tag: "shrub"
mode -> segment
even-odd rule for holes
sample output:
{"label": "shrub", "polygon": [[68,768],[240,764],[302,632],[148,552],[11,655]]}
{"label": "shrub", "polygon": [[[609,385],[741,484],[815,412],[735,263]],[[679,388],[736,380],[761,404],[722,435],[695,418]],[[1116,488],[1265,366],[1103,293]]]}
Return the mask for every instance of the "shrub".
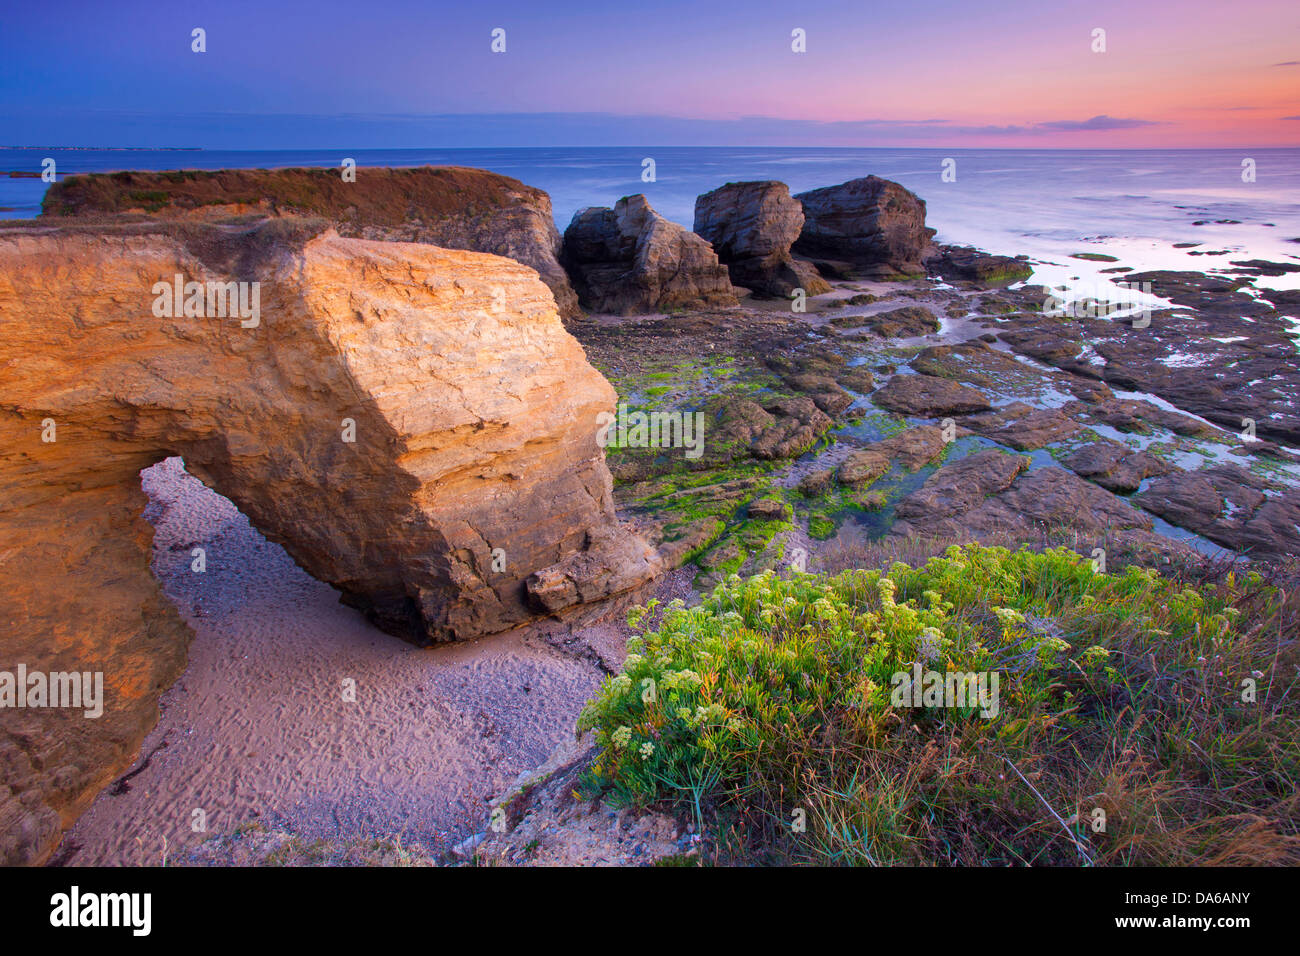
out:
{"label": "shrub", "polygon": [[[1254,574],[1194,585],[1134,566],[1118,574],[1095,574],[1090,561],[1065,548],[1038,552],[954,545],[922,566],[816,574],[732,576],[690,610],[681,603],[633,609],[627,661],[586,707],[578,726],[594,730],[600,750],[585,783],[632,805],[674,804],[702,821],[709,816],[719,859],[768,855],[824,862],[915,863],[1252,862],[1300,859],[1295,814],[1297,769],[1295,700],[1294,634],[1282,632],[1283,594]],[[895,706],[894,687],[917,665],[940,674],[998,674],[997,706]]]}

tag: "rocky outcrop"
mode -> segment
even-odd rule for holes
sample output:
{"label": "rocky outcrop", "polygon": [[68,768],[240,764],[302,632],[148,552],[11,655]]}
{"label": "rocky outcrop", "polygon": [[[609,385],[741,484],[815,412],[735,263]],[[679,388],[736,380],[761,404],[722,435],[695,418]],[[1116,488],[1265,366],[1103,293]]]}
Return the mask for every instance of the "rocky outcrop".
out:
{"label": "rocky outcrop", "polygon": [[829,349],[799,350],[795,342],[786,352],[770,352],[764,356],[766,366],[777,374],[789,388],[807,395],[828,415],[836,416],[847,410],[854,400],[850,392],[869,393],[874,387],[874,374],[866,365],[848,365],[845,355]]}
{"label": "rocky outcrop", "polygon": [[935,230],[925,227],[926,203],[899,184],[874,176],[868,176],[844,183],[799,194],[795,197],[802,203],[805,220],[803,228],[793,248],[795,253],[811,259],[822,274],[837,278],[891,279],[924,275],[922,260]]}
{"label": "rocky outcrop", "polygon": [[1065,416],[1059,408],[1034,408],[1022,402],[1012,402],[995,411],[966,418],[963,423],[974,432],[999,443],[1023,451],[1038,449],[1069,437],[1081,429],[1081,425]]}
{"label": "rocky outcrop", "polygon": [[[561,325],[552,296],[533,270],[494,255],[341,238],[323,223],[294,219],[241,228],[180,223],[0,229],[0,501],[0,622],[6,669],[22,663],[29,672],[103,673],[104,707],[97,720],[69,708],[0,708],[0,862],[39,861],[98,790],[126,768],[156,715],[157,695],[181,672],[189,632],[153,578],[139,471],[170,455],[183,455],[187,470],[233,501],[258,529],[382,628],[419,644],[478,637],[630,585],[652,572],[658,560],[639,537],[616,529],[610,480],[597,439],[598,415],[614,406],[615,394]],[[171,300],[176,275],[189,284],[176,311]],[[227,292],[248,309],[222,308]],[[573,581],[563,595],[542,584]]]}
{"label": "rocky outcrop", "polygon": [[980,391],[951,380],[923,374],[897,374],[870,397],[875,404],[890,411],[911,417],[934,418],[952,415],[963,415],[989,411],[992,405]]}
{"label": "rocky outcrop", "polygon": [[[1120,280],[1159,297],[1173,301],[1180,308],[1156,309],[1143,316],[1083,317],[1064,322],[1061,317],[1028,311],[1008,316],[998,336],[1016,351],[1075,374],[1102,380],[1115,389],[1147,393],[1235,434],[1253,426],[1257,437],[1292,446],[1300,444],[1300,376],[1295,375],[1295,344],[1290,335],[1293,323],[1286,311],[1273,308],[1267,295],[1252,295],[1243,289],[1244,280],[1202,275],[1196,272],[1130,273]],[[1131,299],[1133,292],[1116,289],[1115,303]]]}
{"label": "rocky outcrop", "polygon": [[846,315],[833,318],[830,324],[836,328],[847,329],[865,328],[875,335],[887,338],[919,337],[940,331],[940,324],[934,313],[930,309],[920,306],[905,306],[871,315]]}
{"label": "rocky outcrop", "polygon": [[727,270],[707,241],[655,212],[643,194],[621,198],[614,207],[588,207],[577,212],[564,234],[562,260],[571,277],[582,305],[591,312],[627,315],[683,308],[696,309],[734,306],[738,304]]}
{"label": "rocky outcrop", "polygon": [[429,166],[402,169],[357,167],[354,182],[345,181],[340,169],[313,169],[127,172],[70,176],[49,187],[43,206],[43,217],[94,216],[140,213],[151,217],[214,221],[237,216],[307,216],[328,219],[343,237],[414,242],[501,255],[533,268],[552,291],[562,317],[578,314],[577,298],[558,258],[561,243],[548,194],[509,177],[479,169]]}
{"label": "rocky outcrop", "polygon": [[[990,496],[1005,491],[1028,466],[1028,460],[1022,457],[990,450],[978,452],[947,465],[930,476],[922,487],[901,501],[896,510],[897,522],[891,528],[891,534],[902,535],[912,531],[908,522],[918,522],[918,530],[937,535],[945,532],[952,536],[959,536],[963,531],[962,524],[953,520],[965,515],[981,505]],[[933,530],[932,522],[944,522],[943,531]]]}
{"label": "rocky outcrop", "polygon": [[1099,547],[1119,553],[1161,555],[1183,550],[1180,545],[1155,533],[1150,517],[1116,496],[1056,466],[1029,470],[1029,458],[986,449],[939,468],[924,485],[897,504],[895,521],[888,534],[895,537],[915,536],[968,541],[994,542],[1007,537],[1026,543],[1046,533],[1073,535],[1076,549]]}
{"label": "rocky outcrop", "polygon": [[[1029,388],[1029,394],[1040,394],[1052,391],[1073,395],[1089,403],[1110,401],[1114,396],[1108,386],[1093,379],[1047,367],[1036,367],[1017,359],[1012,353],[991,347],[983,341],[977,339],[954,345],[941,345],[924,348],[909,364],[913,370],[932,376],[947,378],[980,388],[1003,389],[1020,382]],[[1084,402],[1074,403],[1080,409],[1085,408]]]}
{"label": "rocky outcrop", "polygon": [[928,272],[948,281],[969,282],[978,287],[993,287],[1012,283],[1030,278],[1033,273],[1033,268],[1025,257],[1008,257],[989,254],[970,247],[937,245],[927,251],[923,261]]}
{"label": "rocky outcrop", "polygon": [[709,432],[715,436],[714,441],[726,447],[746,448],[751,456],[766,460],[790,458],[806,452],[833,424],[833,420],[820,409],[812,398],[807,396],[774,396],[766,399],[761,404],[749,399],[732,397],[705,404],[705,411],[713,416]]}
{"label": "rocky outcrop", "polygon": [[1257,558],[1280,559],[1300,554],[1300,491],[1290,487],[1281,487],[1237,465],[1219,464],[1193,472],[1176,470],[1155,479],[1134,498],[1143,507],[1173,524],[1192,531],[1228,548]]}
{"label": "rocky outcrop", "polygon": [[1097,402],[1075,402],[1067,403],[1064,410],[1086,422],[1098,422],[1127,433],[1152,434],[1153,426],[1167,429],[1176,434],[1195,438],[1214,439],[1223,437],[1223,432],[1200,419],[1141,400],[1111,398]]}
{"label": "rocky outcrop", "polygon": [[1126,494],[1136,491],[1146,478],[1169,473],[1174,468],[1156,456],[1144,451],[1133,449],[1123,443],[1105,439],[1100,439],[1074,449],[1062,459],[1063,464],[1079,475],[1093,481],[1112,492]]}
{"label": "rocky outcrop", "polygon": [[[937,460],[942,454],[948,443],[943,427],[932,425],[925,425],[910,428],[859,451],[853,452],[841,463],[835,474],[840,482],[855,486],[866,485],[888,472],[896,462],[908,471],[914,471]],[[954,429],[950,436],[954,439],[969,434],[965,429]]]}
{"label": "rocky outcrop", "polygon": [[800,287],[809,296],[830,292],[831,287],[819,275],[811,263],[793,258],[789,252],[805,224],[802,204],[791,196],[786,184],[776,181],[731,183],[698,197],[695,204],[694,231],[711,243],[720,260],[727,266],[733,284],[750,290],[758,297],[784,297]]}

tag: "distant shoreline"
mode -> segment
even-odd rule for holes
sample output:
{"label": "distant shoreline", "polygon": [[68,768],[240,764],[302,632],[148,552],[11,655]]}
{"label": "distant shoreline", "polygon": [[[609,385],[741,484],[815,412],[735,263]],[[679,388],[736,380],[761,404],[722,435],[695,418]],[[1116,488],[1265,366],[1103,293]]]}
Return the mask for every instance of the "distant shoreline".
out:
{"label": "distant shoreline", "polygon": [[203,151],[204,147],[138,147],[116,146],[19,146],[7,145],[0,148],[6,150],[53,150],[76,151],[144,151],[148,152]]}
{"label": "distant shoreline", "polygon": [[868,151],[957,153],[984,152],[1028,153],[1040,152],[1061,153],[1123,153],[1218,152],[1248,150],[1258,152],[1300,150],[1300,145],[1253,146],[1249,145],[1178,147],[1028,147],[914,146],[774,145],[752,144],[738,145],[652,144],[596,145],[575,144],[455,146],[369,146],[205,147],[69,146],[36,145],[32,146],[0,145],[0,150],[126,151],[137,152],[298,153],[353,151],[358,152],[447,152],[589,150],[621,151],[642,149],[685,150],[782,150],[797,152],[838,150],[848,152]]}

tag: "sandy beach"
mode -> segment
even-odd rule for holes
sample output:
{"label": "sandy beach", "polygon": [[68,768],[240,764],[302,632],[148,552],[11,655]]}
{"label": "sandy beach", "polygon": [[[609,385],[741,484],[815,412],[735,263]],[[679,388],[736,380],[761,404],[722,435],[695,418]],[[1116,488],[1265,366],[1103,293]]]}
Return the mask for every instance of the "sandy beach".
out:
{"label": "sandy beach", "polygon": [[[558,624],[527,627],[489,639],[433,649],[418,649],[371,627],[359,613],[340,604],[336,590],[307,576],[280,547],[261,537],[229,501],[206,488],[174,457],[142,473],[143,486],[152,500],[146,515],[156,528],[154,571],[196,634],[184,677],[162,697],[160,719],[130,771],[105,790],[67,834],[55,862],[73,865],[162,864],[204,840],[254,821],[312,840],[400,837],[402,844],[436,854],[483,827],[487,800],[520,773],[541,764],[572,729],[582,706],[621,653],[623,624],[589,624],[577,632]],[[194,546],[207,550],[207,571],[190,570]],[[342,699],[346,679],[356,683],[356,702]],[[206,817],[206,832],[195,832],[196,809]]]}

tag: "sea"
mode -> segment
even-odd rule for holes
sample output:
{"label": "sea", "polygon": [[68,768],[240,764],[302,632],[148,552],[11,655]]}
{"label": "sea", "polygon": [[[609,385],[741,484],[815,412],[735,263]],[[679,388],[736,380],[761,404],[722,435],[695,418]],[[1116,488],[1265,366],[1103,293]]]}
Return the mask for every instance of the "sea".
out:
{"label": "sea", "polygon": [[[1035,266],[1034,282],[1075,286],[1107,282],[1106,268],[1175,269],[1214,272],[1233,268],[1232,261],[1256,259],[1300,263],[1300,149],[1094,150],[694,147],[541,148],[227,151],[215,150],[62,149],[38,148],[0,149],[0,219],[38,216],[46,182],[8,174],[40,172],[45,158],[53,158],[58,175],[125,170],[315,167],[339,167],[345,157],[362,166],[458,165],[489,169],[549,192],[558,226],[562,231],[577,210],[590,206],[610,206],[621,197],[642,192],[663,216],[691,228],[696,196],[731,181],[780,179],[795,193],[871,174],[902,183],[927,202],[929,225],[937,229],[939,241],[973,246],[1001,255],[1029,255]],[[1254,280],[1258,288],[1300,289],[1300,273]],[[1118,261],[1071,258],[1080,253],[1102,254]]]}

